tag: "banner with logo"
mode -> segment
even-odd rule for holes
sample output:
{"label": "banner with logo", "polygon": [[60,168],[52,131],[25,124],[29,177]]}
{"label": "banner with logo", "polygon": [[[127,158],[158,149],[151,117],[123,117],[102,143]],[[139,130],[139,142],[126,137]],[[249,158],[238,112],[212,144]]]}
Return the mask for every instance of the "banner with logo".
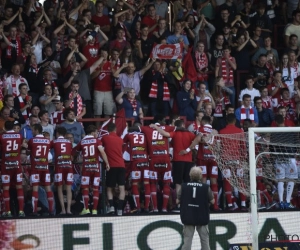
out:
{"label": "banner with logo", "polygon": [[[170,250],[181,249],[183,241],[182,234],[183,227],[181,223],[179,214],[171,215],[130,216],[69,217],[61,218],[14,219],[0,220],[0,249],[11,250],[35,249],[44,250],[80,250],[84,249],[97,250],[105,249],[128,250],[143,250],[147,249],[158,250]],[[210,248],[216,250],[226,250],[230,249],[239,250],[251,250],[251,236],[250,213],[221,214],[212,214],[209,225],[210,239]],[[300,240],[299,229],[300,219],[299,212],[271,212],[269,213],[260,213],[259,218],[259,241],[270,246],[262,249],[291,250],[296,248],[290,244],[285,243],[284,246],[276,241],[277,247],[271,247],[270,242],[274,243],[275,241]],[[192,250],[201,249],[199,237],[195,231],[192,246]],[[245,242],[242,246],[241,242]]]}
{"label": "banner with logo", "polygon": [[161,59],[181,59],[182,57],[183,47],[183,43],[178,43],[174,44],[154,44],[152,51],[150,55],[150,58]]}

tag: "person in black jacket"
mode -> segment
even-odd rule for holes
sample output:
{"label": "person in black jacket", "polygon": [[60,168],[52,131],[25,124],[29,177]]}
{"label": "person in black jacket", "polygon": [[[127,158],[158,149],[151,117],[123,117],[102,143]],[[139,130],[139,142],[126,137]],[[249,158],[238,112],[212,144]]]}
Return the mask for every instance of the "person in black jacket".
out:
{"label": "person in black jacket", "polygon": [[187,183],[182,183],[181,193],[178,194],[178,198],[180,201],[180,214],[181,220],[183,224],[183,229],[184,243],[181,250],[190,250],[192,245],[192,240],[194,233],[196,227],[197,232],[200,238],[201,246],[201,250],[210,250],[209,241],[209,237],[208,224],[210,219],[209,206],[215,203],[213,196],[213,194],[210,188],[207,184],[201,182],[202,178],[202,170],[198,167],[192,167],[190,173],[190,177],[191,181]]}

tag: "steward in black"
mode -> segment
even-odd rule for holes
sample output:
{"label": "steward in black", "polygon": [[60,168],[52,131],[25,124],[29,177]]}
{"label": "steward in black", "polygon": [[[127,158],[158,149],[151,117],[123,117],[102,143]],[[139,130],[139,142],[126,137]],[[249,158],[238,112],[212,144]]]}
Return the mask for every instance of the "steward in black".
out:
{"label": "steward in black", "polygon": [[193,226],[202,225],[208,225],[210,217],[209,208],[210,204],[213,199],[213,195],[209,185],[203,183],[195,182],[190,182],[188,183],[183,183],[182,186],[180,204],[180,212],[181,220],[184,225],[195,225]]}

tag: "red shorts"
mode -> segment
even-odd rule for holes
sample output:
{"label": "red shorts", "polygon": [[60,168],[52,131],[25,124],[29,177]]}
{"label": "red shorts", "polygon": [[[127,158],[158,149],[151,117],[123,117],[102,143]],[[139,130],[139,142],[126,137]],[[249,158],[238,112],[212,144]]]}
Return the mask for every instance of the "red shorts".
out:
{"label": "red shorts", "polygon": [[86,171],[82,173],[81,182],[81,188],[89,188],[91,186],[98,188],[100,184],[100,170],[99,172],[93,171]]}
{"label": "red shorts", "polygon": [[71,167],[56,167],[55,169],[54,180],[55,184],[59,186],[63,184],[64,182],[67,185],[72,185],[73,181],[73,168]]}
{"label": "red shorts", "polygon": [[217,178],[218,176],[218,168],[217,163],[214,159],[210,159],[204,160],[197,159],[197,166],[201,168],[202,170],[202,176],[205,178]]}
{"label": "red shorts", "polygon": [[131,177],[132,181],[139,182],[146,179],[147,180],[149,180],[150,177],[149,162],[131,162]]}
{"label": "red shorts", "polygon": [[171,165],[170,159],[168,157],[168,160],[159,159],[153,160],[150,161],[150,180],[161,180],[164,182],[172,182]]}
{"label": "red shorts", "polygon": [[1,172],[1,177],[3,186],[9,186],[13,183],[17,185],[22,185],[23,176],[22,172],[22,168],[20,167],[7,170],[5,167],[2,167]]}
{"label": "red shorts", "polygon": [[30,179],[32,186],[50,186],[51,182],[51,180],[49,170],[44,171],[32,170],[31,173]]}

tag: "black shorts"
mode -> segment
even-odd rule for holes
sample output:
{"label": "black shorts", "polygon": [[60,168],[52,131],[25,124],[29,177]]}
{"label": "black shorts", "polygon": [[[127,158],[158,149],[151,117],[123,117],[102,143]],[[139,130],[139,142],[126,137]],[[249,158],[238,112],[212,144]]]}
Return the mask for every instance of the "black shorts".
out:
{"label": "black shorts", "polygon": [[177,161],[172,163],[172,171],[173,183],[176,184],[186,183],[190,181],[190,175],[189,177],[190,170],[195,164],[192,162],[187,162]]}
{"label": "black shorts", "polygon": [[114,168],[110,168],[110,170],[106,172],[106,186],[109,187],[113,188],[117,186],[115,185],[118,184],[118,186],[124,186],[125,184],[125,168],[121,167],[112,167]]}

